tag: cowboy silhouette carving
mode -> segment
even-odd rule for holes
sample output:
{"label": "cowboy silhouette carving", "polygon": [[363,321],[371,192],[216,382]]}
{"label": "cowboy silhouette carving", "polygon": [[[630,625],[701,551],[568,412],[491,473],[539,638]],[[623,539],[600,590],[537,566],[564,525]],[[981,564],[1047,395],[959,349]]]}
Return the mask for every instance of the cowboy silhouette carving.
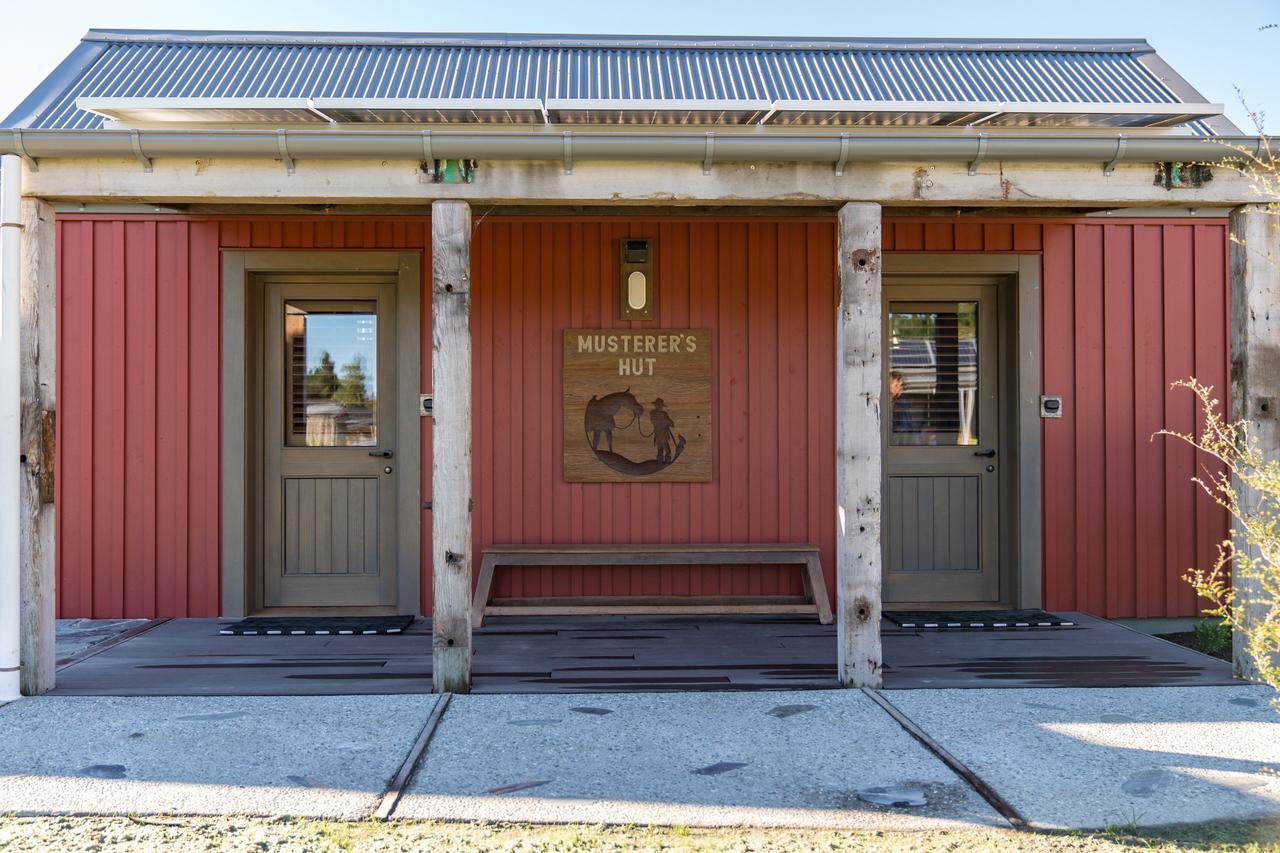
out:
{"label": "cowboy silhouette carving", "polygon": [[[667,468],[679,458],[686,445],[685,437],[675,434],[676,423],[661,398],[654,399],[648,416],[653,431],[646,434],[640,422],[646,410],[629,389],[613,392],[602,397],[593,396],[587,403],[584,420],[584,431],[587,442],[598,459],[611,469],[632,476],[646,476]],[[618,429],[629,429],[634,427],[646,438],[652,438],[655,454],[655,458],[643,460],[630,459],[613,450],[613,432]],[[630,413],[630,422],[620,425],[616,417],[625,410]],[[600,447],[602,438],[605,446]]]}

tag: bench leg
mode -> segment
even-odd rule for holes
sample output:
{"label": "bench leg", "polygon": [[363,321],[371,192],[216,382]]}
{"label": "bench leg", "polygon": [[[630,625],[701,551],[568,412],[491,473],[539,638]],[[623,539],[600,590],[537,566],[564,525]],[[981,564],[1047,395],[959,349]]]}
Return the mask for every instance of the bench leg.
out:
{"label": "bench leg", "polygon": [[483,558],[476,588],[472,601],[471,623],[473,628],[481,627],[485,610],[490,598],[496,559],[487,554]]}
{"label": "bench leg", "polygon": [[806,591],[813,601],[816,607],[820,624],[831,624],[834,619],[822,574],[820,559],[816,555],[806,558],[805,569]]}

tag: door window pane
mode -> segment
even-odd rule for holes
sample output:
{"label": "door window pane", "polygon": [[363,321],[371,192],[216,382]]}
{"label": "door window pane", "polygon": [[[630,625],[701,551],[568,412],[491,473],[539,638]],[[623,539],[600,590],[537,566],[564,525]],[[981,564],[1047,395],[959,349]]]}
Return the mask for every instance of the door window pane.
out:
{"label": "door window pane", "polygon": [[978,302],[961,302],[942,306],[935,303],[892,303],[889,318],[890,349],[889,380],[891,418],[890,445],[972,445],[978,443],[977,382]]}
{"label": "door window pane", "polygon": [[371,301],[326,301],[286,301],[284,313],[286,358],[287,432],[287,445],[321,447],[372,446],[377,445],[377,305]]}

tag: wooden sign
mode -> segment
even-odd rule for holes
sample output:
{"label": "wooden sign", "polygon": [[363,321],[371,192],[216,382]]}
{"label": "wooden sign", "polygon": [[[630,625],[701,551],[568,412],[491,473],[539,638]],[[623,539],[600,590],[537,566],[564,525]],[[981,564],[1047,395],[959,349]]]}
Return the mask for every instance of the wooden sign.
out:
{"label": "wooden sign", "polygon": [[712,478],[712,337],[709,329],[621,330],[570,329],[565,331],[563,373],[564,475],[566,482],[709,482]]}

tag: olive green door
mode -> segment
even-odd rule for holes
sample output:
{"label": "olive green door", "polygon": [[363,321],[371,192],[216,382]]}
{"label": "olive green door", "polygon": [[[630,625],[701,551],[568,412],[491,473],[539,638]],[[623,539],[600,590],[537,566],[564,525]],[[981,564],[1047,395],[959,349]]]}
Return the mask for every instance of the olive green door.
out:
{"label": "olive green door", "polygon": [[294,277],[264,281],[262,313],[262,437],[263,461],[262,532],[262,600],[265,607],[389,606],[396,605],[396,477],[402,476],[397,467],[396,402],[395,281],[372,278],[302,280]]}
{"label": "olive green door", "polygon": [[888,355],[884,368],[882,533],[885,601],[906,603],[995,602],[1000,598],[999,396],[997,287],[991,284],[886,286],[884,294],[884,343]]}

